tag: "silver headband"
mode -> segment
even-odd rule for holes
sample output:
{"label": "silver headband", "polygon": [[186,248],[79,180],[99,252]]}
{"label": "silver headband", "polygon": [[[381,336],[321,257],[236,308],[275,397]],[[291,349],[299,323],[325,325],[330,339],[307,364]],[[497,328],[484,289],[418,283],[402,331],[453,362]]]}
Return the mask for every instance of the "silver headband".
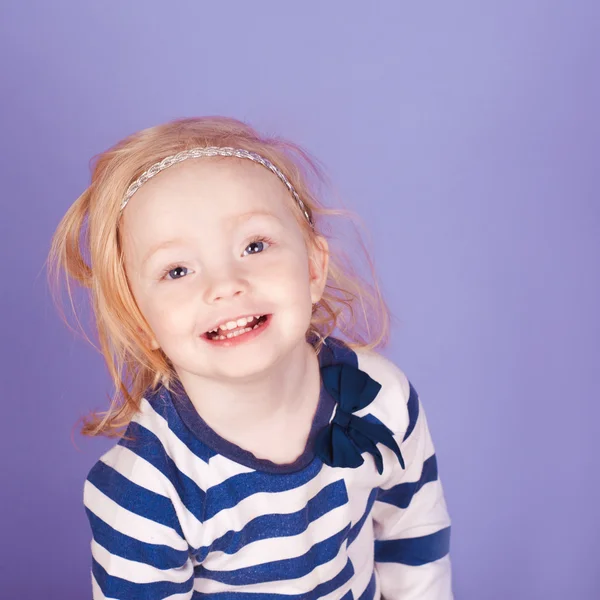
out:
{"label": "silver headband", "polygon": [[196,147],[165,158],[161,161],[153,165],[129,186],[121,204],[120,209],[121,213],[131,198],[142,185],[157,174],[169,167],[190,158],[222,156],[234,157],[248,159],[260,164],[272,171],[282,182],[288,189],[310,225],[314,227],[313,221],[305,205],[292,185],[282,171],[267,159],[256,153],[245,150],[228,147]]}

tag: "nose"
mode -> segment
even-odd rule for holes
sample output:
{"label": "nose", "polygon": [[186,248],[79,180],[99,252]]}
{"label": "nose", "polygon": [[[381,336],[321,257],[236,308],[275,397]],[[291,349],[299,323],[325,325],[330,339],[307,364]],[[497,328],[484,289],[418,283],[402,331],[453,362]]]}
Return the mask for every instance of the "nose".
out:
{"label": "nose", "polygon": [[206,280],[206,285],[204,291],[204,299],[206,303],[211,304],[228,300],[245,294],[248,289],[248,282],[241,274],[234,270],[227,270],[214,273]]}

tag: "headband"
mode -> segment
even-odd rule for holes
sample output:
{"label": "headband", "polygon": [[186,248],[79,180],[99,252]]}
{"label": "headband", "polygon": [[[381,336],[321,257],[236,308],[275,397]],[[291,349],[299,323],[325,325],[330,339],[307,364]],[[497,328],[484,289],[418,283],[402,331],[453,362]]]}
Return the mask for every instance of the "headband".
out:
{"label": "headband", "polygon": [[190,158],[225,156],[248,159],[262,165],[270,170],[279,178],[289,191],[305,217],[312,228],[314,228],[314,222],[305,205],[292,185],[282,171],[267,159],[256,153],[241,149],[226,147],[196,147],[165,158],[161,161],[153,165],[129,186],[121,204],[120,211],[122,212],[131,198],[142,185],[157,174],[169,167]]}

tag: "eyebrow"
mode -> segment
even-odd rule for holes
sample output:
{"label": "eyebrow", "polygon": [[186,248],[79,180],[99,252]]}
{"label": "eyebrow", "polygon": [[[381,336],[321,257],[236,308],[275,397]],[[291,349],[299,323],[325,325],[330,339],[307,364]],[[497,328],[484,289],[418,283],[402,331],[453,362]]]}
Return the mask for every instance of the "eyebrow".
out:
{"label": "eyebrow", "polygon": [[184,245],[186,241],[182,238],[176,238],[167,240],[150,248],[151,249],[147,252],[142,261],[142,266],[145,266],[151,257],[159,251],[166,249],[173,246],[180,245]]}
{"label": "eyebrow", "polygon": [[[255,217],[266,217],[271,218],[280,223],[282,222],[280,218],[270,211],[264,210],[259,210],[257,211],[250,211],[229,217],[227,221],[231,222],[234,226],[246,222]],[[154,246],[152,246],[141,262],[144,267],[151,257],[159,251],[178,245],[185,245],[186,241],[184,238],[174,238],[169,240],[166,240]]]}
{"label": "eyebrow", "polygon": [[281,219],[273,213],[267,210],[255,210],[239,214],[229,218],[228,220],[236,224],[242,223],[247,221],[254,217],[269,217],[281,222]]}

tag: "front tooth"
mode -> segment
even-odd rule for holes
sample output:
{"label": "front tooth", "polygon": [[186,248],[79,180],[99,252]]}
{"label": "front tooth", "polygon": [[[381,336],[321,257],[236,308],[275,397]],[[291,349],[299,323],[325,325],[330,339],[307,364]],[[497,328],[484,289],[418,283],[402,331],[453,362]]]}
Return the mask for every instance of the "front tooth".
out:
{"label": "front tooth", "polygon": [[237,326],[242,327],[243,327],[247,324],[248,320],[245,318],[241,318],[237,320]]}

